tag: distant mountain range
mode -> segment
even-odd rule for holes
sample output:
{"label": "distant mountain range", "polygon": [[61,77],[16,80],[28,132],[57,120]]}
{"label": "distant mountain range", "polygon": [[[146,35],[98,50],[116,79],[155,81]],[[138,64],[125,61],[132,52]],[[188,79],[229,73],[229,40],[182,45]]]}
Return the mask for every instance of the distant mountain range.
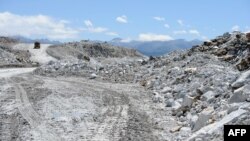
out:
{"label": "distant mountain range", "polygon": [[[183,39],[172,40],[168,41],[148,41],[146,42],[133,40],[128,42],[124,42],[123,39],[119,38],[115,38],[108,42],[106,42],[112,45],[117,46],[135,49],[141,53],[148,56],[159,56],[164,55],[175,50],[179,50],[188,49],[195,45],[201,44],[203,42],[201,41],[196,39],[196,40],[187,41]],[[48,39],[32,39],[21,36],[12,36],[10,37],[19,41],[19,42],[26,43],[33,43],[36,41],[37,41],[44,44],[52,44],[56,45],[58,44],[62,44],[61,42],[57,41],[52,41]],[[103,41],[95,41],[100,43]]]}
{"label": "distant mountain range", "polygon": [[21,36],[11,36],[9,37],[17,40],[20,42],[25,43],[34,43],[35,41],[39,42],[43,44],[61,44],[61,42],[57,41],[52,41],[48,39],[32,39]]}
{"label": "distant mountain range", "polygon": [[119,46],[136,49],[137,50],[145,55],[150,56],[158,56],[163,55],[172,51],[182,49],[188,49],[195,45],[201,44],[203,42],[199,40],[197,40],[187,41],[183,39],[180,39],[168,41],[153,41],[147,42],[137,41],[123,42],[121,38],[116,38],[112,40],[109,43],[113,45]]}

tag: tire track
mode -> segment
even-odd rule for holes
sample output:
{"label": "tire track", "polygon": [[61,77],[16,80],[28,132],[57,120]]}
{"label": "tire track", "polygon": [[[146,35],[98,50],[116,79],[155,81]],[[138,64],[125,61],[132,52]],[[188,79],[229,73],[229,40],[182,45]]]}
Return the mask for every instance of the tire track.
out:
{"label": "tire track", "polygon": [[16,83],[10,79],[7,80],[12,83],[15,90],[16,96],[16,100],[18,104],[18,109],[20,113],[26,121],[30,124],[32,128],[36,128],[39,132],[41,136],[44,140],[51,141],[61,141],[64,139],[62,139],[52,131],[50,131],[54,128],[44,122],[45,120],[41,118],[39,114],[35,111],[32,105],[29,101],[26,91],[24,89],[20,84]]}

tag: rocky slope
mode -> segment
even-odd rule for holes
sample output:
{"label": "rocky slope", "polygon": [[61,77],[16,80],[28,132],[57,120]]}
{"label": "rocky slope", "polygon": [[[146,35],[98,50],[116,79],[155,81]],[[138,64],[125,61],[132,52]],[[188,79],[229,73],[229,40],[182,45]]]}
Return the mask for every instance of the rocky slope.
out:
{"label": "rocky slope", "polygon": [[[85,62],[81,60],[73,63],[67,62],[52,62],[35,70],[35,74],[40,74],[48,76],[71,76],[75,74],[92,79],[122,83],[134,83],[139,84],[144,87],[147,91],[151,93],[152,100],[157,106],[165,105],[165,111],[171,111],[171,117],[176,120],[178,124],[174,127],[159,132],[163,135],[161,139],[170,140],[223,140],[223,124],[250,124],[249,118],[250,94],[250,75],[249,64],[250,43],[249,35],[238,32],[227,33],[203,44],[196,46],[189,50],[180,52],[176,51],[162,57],[154,57],[130,60],[115,61],[111,59],[109,64],[106,59],[94,60],[97,62]],[[165,125],[163,116],[157,121],[157,125]],[[165,134],[169,137],[164,138]]]}
{"label": "rocky slope", "polygon": [[19,43],[18,42],[18,41],[14,39],[6,37],[0,37],[0,68],[9,67],[27,67],[36,66],[30,59],[31,55],[30,54],[27,50],[19,50],[13,49],[13,46]]}
{"label": "rocky slope", "polygon": [[51,46],[47,51],[47,53],[54,57],[58,59],[85,59],[85,60],[90,57],[127,57],[138,57],[142,56],[140,53],[133,49],[128,49],[110,45],[111,44],[105,43],[88,41],[86,40],[87,41],[75,42],[66,43],[64,44]]}
{"label": "rocky slope", "polygon": [[[110,140],[115,141],[120,140],[177,141],[181,140],[194,141],[223,141],[223,124],[250,124],[250,74],[249,61],[250,35],[238,32],[225,34],[185,51],[175,51],[161,57],[142,57],[131,50],[113,47],[104,43],[100,44],[86,41],[66,44],[50,48],[46,51],[58,59],[51,59],[44,50],[36,54],[42,53],[41,57],[49,60],[34,70],[34,68],[24,69],[4,69],[0,71],[0,140],[65,140],[69,141],[94,140]],[[15,51],[24,46],[23,45],[16,48],[5,46],[1,55],[17,61]]]}

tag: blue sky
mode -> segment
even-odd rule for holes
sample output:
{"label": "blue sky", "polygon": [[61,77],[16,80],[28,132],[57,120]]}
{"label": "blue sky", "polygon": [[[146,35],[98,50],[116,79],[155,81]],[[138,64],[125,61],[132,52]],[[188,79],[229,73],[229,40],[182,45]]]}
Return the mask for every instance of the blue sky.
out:
{"label": "blue sky", "polygon": [[250,0],[107,0],[103,1],[99,0],[0,0],[0,35],[21,35],[33,38],[47,38],[65,41],[86,39],[99,40],[110,40],[117,37],[124,39],[124,41],[135,40],[147,41],[156,40],[162,41],[181,38],[186,40],[199,39],[205,40],[222,34],[227,31],[230,32],[234,30],[246,31],[250,31]]}

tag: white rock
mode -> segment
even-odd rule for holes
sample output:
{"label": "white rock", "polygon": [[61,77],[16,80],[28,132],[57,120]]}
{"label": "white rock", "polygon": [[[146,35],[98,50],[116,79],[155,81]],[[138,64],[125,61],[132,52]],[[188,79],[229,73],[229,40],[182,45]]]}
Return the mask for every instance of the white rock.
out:
{"label": "white rock", "polygon": [[164,87],[162,91],[160,92],[164,94],[168,92],[171,92],[172,89],[169,87]]}
{"label": "white rock", "polygon": [[179,131],[181,128],[181,126],[175,126],[177,127],[173,127],[170,131],[172,133]]}
{"label": "white rock", "polygon": [[189,117],[190,119],[190,123],[192,129],[195,125],[195,124],[197,121],[199,117],[196,115],[191,116],[193,117]]}
{"label": "white rock", "polygon": [[234,94],[230,97],[229,102],[230,103],[235,103],[242,102],[246,101],[247,97],[243,92],[244,92],[244,87],[242,87],[234,91]]}
{"label": "white rock", "polygon": [[94,79],[98,76],[94,73],[92,73],[90,77],[90,79]]}
{"label": "white rock", "polygon": [[181,104],[179,102],[175,101],[174,101],[172,105],[172,109],[176,111],[177,110],[181,108]]}
{"label": "white rock", "polygon": [[163,102],[163,97],[157,92],[153,92],[153,96],[152,99],[154,103],[159,103]]}
{"label": "white rock", "polygon": [[197,68],[187,68],[183,71],[186,73],[193,73],[197,71]]}
{"label": "white rock", "polygon": [[201,100],[204,101],[209,101],[215,97],[213,96],[217,95],[212,91],[209,91],[205,93],[201,96]]}
{"label": "white rock", "polygon": [[204,109],[200,114],[198,119],[195,124],[193,129],[191,130],[196,131],[200,129],[206,125],[208,120],[210,119],[214,110],[212,107],[207,107],[209,108]]}
{"label": "white rock", "polygon": [[[219,121],[212,124],[208,125],[204,127],[198,131],[194,133],[187,139],[186,140],[188,141],[193,140],[198,137],[198,136],[203,135],[205,134],[210,135],[215,132],[220,128],[221,128],[226,124],[239,117],[243,114],[247,112],[247,111],[240,109],[238,110],[233,112],[228,115],[227,115],[222,119]],[[247,106],[249,106],[248,104]]]}
{"label": "white rock", "polygon": [[233,83],[232,84],[233,89],[234,88],[238,88],[243,86],[245,84],[246,80],[250,78],[250,70],[247,71],[241,74],[241,76]]}
{"label": "white rock", "polygon": [[186,95],[183,100],[182,105],[183,108],[187,108],[186,107],[190,108],[192,105],[194,101],[194,98],[187,95]]}
{"label": "white rock", "polygon": [[189,132],[190,133],[191,132],[191,128],[189,127],[183,127],[179,130],[182,132]]}
{"label": "white rock", "polygon": [[172,107],[173,103],[174,103],[174,99],[171,98],[167,100],[166,103],[166,107]]}

